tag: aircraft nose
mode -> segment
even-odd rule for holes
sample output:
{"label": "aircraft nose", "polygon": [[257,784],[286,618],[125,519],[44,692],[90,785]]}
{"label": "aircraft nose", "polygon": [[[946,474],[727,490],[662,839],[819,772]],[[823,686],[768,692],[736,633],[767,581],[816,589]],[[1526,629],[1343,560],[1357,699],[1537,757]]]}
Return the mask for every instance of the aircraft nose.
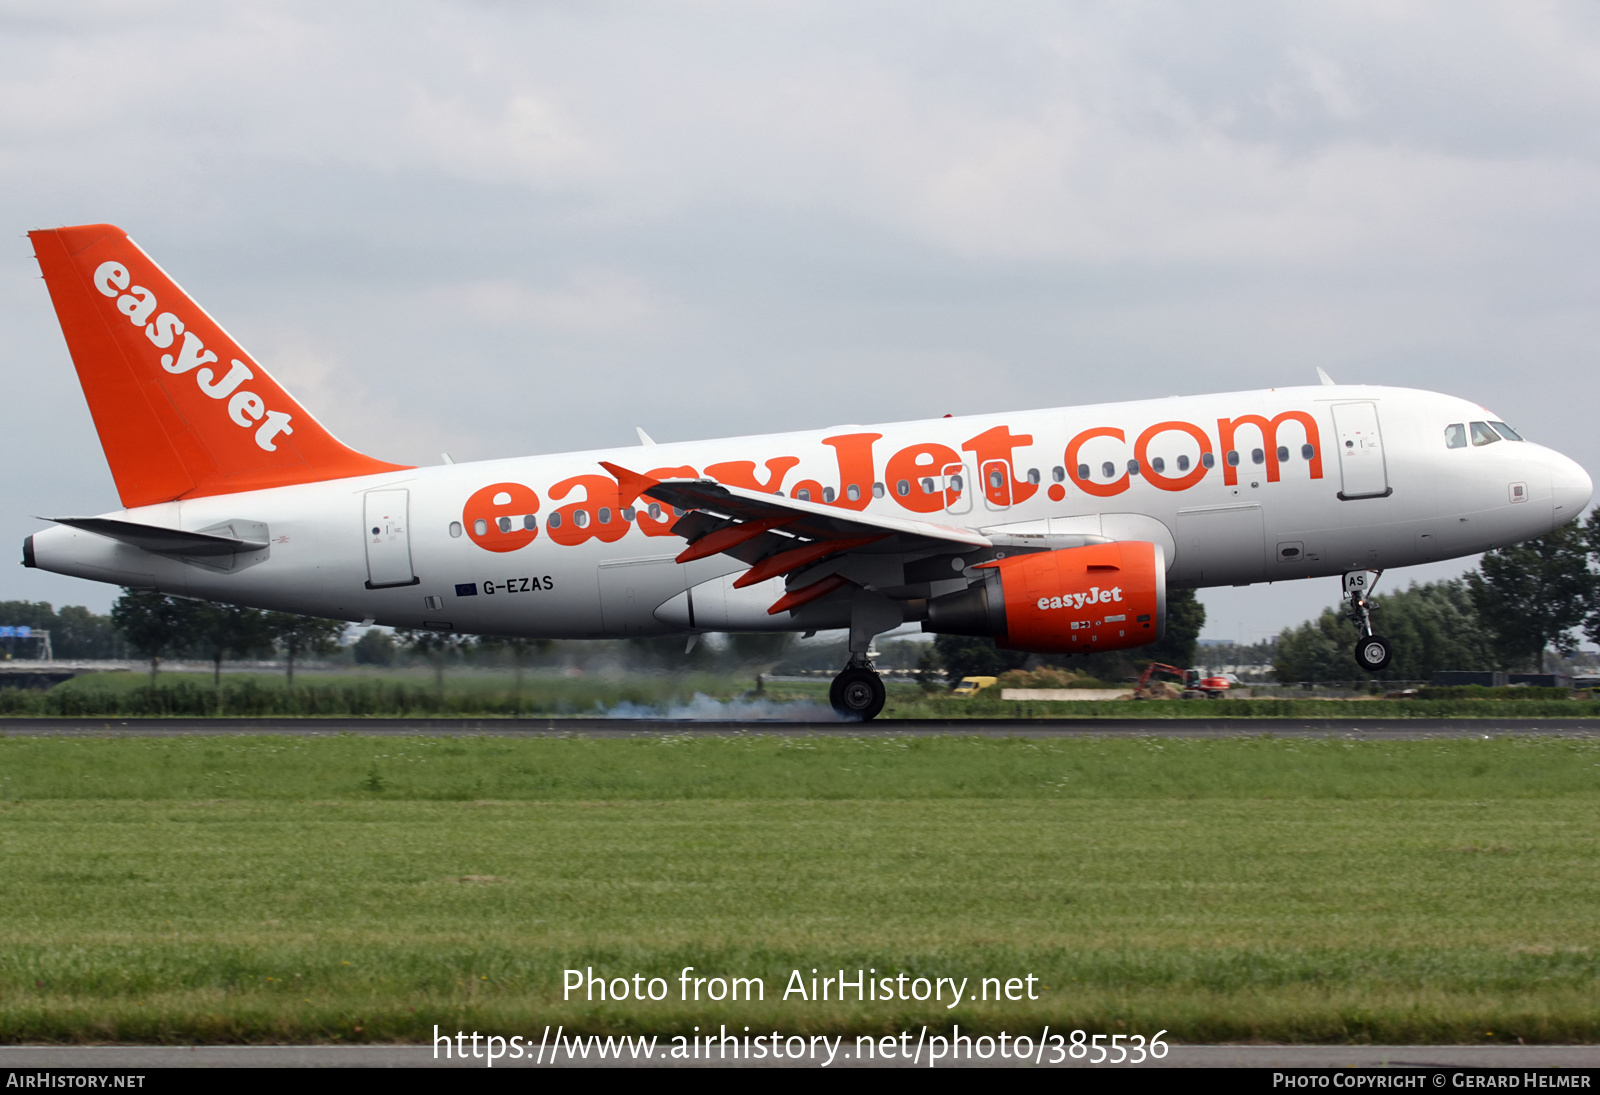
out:
{"label": "aircraft nose", "polygon": [[1585,469],[1576,462],[1558,453],[1552,453],[1550,464],[1554,525],[1558,527],[1578,517],[1590,502],[1593,494],[1593,481]]}

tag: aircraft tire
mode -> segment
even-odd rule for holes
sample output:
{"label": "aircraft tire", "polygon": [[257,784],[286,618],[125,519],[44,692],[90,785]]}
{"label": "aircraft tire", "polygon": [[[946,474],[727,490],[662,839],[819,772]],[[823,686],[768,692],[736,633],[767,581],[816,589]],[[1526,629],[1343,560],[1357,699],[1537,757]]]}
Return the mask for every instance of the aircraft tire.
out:
{"label": "aircraft tire", "polygon": [[886,700],[886,689],[878,673],[862,668],[848,668],[835,677],[830,687],[829,699],[833,709],[843,717],[867,721],[873,719],[881,712]]}
{"label": "aircraft tire", "polygon": [[1374,673],[1382,670],[1389,664],[1392,654],[1390,645],[1386,639],[1376,636],[1368,636],[1359,640],[1355,649],[1356,660],[1364,670]]}

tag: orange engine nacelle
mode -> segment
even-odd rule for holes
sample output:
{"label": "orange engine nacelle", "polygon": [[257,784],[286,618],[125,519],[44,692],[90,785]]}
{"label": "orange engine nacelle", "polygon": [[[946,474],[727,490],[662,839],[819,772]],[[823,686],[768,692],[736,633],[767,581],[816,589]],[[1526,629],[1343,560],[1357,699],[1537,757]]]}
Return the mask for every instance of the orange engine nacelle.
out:
{"label": "orange engine nacelle", "polygon": [[1166,623],[1166,569],[1163,549],[1149,542],[1113,542],[1060,550],[1016,555],[979,564],[977,568],[987,571],[984,581],[961,592],[929,601],[924,631],[991,636],[1004,648],[1043,653],[1087,653],[1136,647],[1155,642],[1164,635]]}

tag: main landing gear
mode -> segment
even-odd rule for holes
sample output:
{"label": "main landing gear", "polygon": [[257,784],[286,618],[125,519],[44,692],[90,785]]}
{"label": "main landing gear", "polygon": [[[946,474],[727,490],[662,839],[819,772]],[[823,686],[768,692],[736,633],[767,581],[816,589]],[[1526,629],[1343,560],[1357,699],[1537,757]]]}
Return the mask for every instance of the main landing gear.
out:
{"label": "main landing gear", "polygon": [[866,721],[875,718],[885,707],[886,689],[872,661],[875,652],[872,645],[874,637],[900,625],[905,619],[903,606],[874,591],[856,589],[852,595],[850,610],[849,656],[845,668],[833,679],[829,694],[830,704],[837,713],[847,719]]}
{"label": "main landing gear", "polygon": [[834,679],[830,687],[829,697],[831,706],[840,716],[866,721],[875,718],[885,706],[886,689],[872,662],[865,655],[852,655],[848,664]]}
{"label": "main landing gear", "polygon": [[1370,616],[1373,607],[1366,599],[1382,572],[1358,571],[1344,574],[1344,592],[1348,603],[1347,616],[1358,628],[1360,635],[1354,651],[1357,663],[1369,673],[1379,672],[1389,664],[1392,656],[1391,647],[1387,640],[1373,633]]}

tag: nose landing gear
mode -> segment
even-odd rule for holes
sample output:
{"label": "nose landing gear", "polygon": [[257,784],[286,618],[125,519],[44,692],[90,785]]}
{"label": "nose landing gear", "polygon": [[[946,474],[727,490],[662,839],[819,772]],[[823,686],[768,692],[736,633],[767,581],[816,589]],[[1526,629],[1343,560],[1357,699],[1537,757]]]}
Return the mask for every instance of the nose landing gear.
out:
{"label": "nose landing gear", "polygon": [[1389,664],[1392,654],[1389,641],[1373,633],[1370,617],[1373,606],[1366,600],[1371,588],[1383,572],[1357,571],[1344,574],[1344,591],[1348,603],[1347,616],[1358,628],[1360,635],[1354,651],[1356,660],[1363,669],[1371,673],[1379,672]]}
{"label": "nose landing gear", "polygon": [[864,656],[855,655],[831,684],[829,696],[831,706],[840,716],[866,721],[875,718],[885,706],[886,689],[871,661]]}
{"label": "nose landing gear", "polygon": [[1363,669],[1375,673],[1386,667],[1393,655],[1386,639],[1373,635],[1361,639],[1356,646],[1356,659]]}

